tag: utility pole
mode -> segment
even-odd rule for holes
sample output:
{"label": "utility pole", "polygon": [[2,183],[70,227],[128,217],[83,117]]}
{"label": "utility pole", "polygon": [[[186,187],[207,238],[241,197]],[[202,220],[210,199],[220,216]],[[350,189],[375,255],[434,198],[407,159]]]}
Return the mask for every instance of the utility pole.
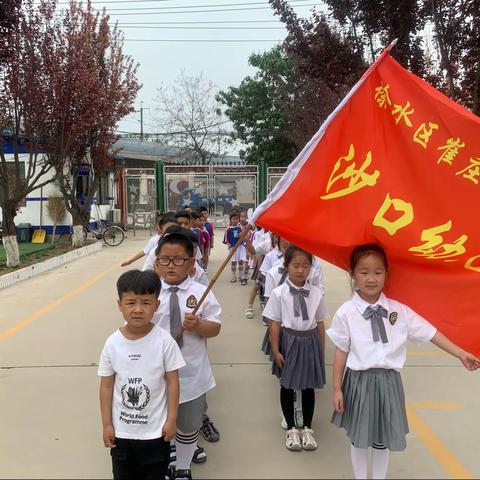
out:
{"label": "utility pole", "polygon": [[140,133],[140,140],[143,140],[143,101],[141,102],[140,115],[140,124],[141,128]]}
{"label": "utility pole", "polygon": [[140,112],[140,140],[143,140],[144,133],[143,124],[144,124],[143,119],[143,114],[144,110],[149,110],[151,109],[147,107],[143,107],[143,101],[141,101],[141,106],[139,110],[135,110],[136,113]]}

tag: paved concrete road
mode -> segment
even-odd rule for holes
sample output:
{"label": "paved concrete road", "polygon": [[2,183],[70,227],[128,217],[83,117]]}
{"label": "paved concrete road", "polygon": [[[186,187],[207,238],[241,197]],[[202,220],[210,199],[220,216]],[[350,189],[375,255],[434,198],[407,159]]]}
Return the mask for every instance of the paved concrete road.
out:
{"label": "paved concrete road", "polygon": [[[0,291],[0,406],[1,416],[0,455],[0,478],[75,478],[96,479],[111,478],[109,452],[103,448],[98,403],[98,381],[96,367],[100,351],[107,336],[122,323],[116,304],[115,282],[121,271],[120,262],[142,248],[146,239],[145,235],[131,235],[121,247],[110,248],[14,286]],[[284,446],[284,432],[280,426],[279,388],[259,347],[264,333],[257,307],[255,320],[246,320],[243,316],[248,288],[230,284],[228,270],[220,279],[214,290],[224,309],[222,334],[209,342],[209,352],[218,387],[208,394],[210,413],[221,433],[221,441],[213,445],[201,440],[208,453],[208,463],[194,467],[194,476],[199,479],[306,478],[351,478],[349,445],[343,433],[330,425],[330,386],[317,393],[317,406],[313,425],[319,445],[317,452],[288,452]],[[480,385],[478,373],[467,373],[459,364],[430,345],[410,348],[407,367],[402,372],[406,391],[411,431],[406,452],[391,455],[390,478],[480,478],[480,461],[478,455]],[[325,265],[328,305],[332,313],[350,295],[346,274],[329,265]],[[210,270],[211,274],[227,254],[224,246],[216,245]],[[328,342],[327,361],[331,365],[332,349]],[[329,386],[332,371],[328,368]],[[141,260],[133,266],[141,267]]]}

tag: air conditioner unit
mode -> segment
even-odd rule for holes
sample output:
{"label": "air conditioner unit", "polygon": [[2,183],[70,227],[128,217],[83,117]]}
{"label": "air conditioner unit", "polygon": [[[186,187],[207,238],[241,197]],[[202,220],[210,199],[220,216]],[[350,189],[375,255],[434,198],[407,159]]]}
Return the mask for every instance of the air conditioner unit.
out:
{"label": "air conditioner unit", "polygon": [[121,223],[121,210],[119,209],[111,209],[108,213],[108,220],[113,223]]}

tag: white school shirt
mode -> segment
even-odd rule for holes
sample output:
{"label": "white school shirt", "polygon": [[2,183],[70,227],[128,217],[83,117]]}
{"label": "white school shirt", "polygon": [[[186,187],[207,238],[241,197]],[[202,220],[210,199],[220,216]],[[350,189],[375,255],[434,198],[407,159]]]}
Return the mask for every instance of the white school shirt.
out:
{"label": "white school shirt", "polygon": [[155,253],[156,248],[153,248],[147,255],[146,259],[142,268],[142,271],[150,270],[154,271]]}
{"label": "white school shirt", "polygon": [[209,281],[204,269],[196,262],[195,265],[195,272],[193,276],[191,276],[191,279],[198,283],[202,285],[207,286],[209,285]]}
{"label": "white school shirt", "polygon": [[341,306],[337,311],[332,321],[331,327],[326,332],[335,346],[348,354],[346,366],[353,370],[366,370],[372,368],[381,368],[399,370],[404,366],[406,359],[406,346],[407,340],[422,343],[430,341],[436,333],[437,329],[406,305],[388,298],[382,292],[376,305],[380,305],[388,311],[388,318],[383,318],[388,341],[385,345],[381,341],[373,342],[371,322],[362,316],[368,306],[372,306],[355,293],[352,299]]}
{"label": "white school shirt", "polygon": [[[205,338],[194,332],[185,331],[183,335],[183,346],[181,350],[186,365],[179,370],[180,390],[180,403],[184,403],[195,399],[215,387],[215,382],[208,357]],[[193,309],[186,304],[193,305],[198,302],[207,288],[188,277],[184,282],[178,285],[170,285],[162,279],[162,287],[159,297],[160,305],[154,316],[154,322],[170,332],[169,302],[171,293],[168,289],[173,286],[179,287],[178,296],[182,319],[186,313],[191,313]],[[221,308],[213,293],[209,292],[205,300],[196,314],[202,319],[221,324]]]}
{"label": "white school shirt", "polygon": [[155,251],[155,250],[158,245],[159,240],[161,239],[161,235],[157,233],[155,235],[150,238],[143,250],[145,255],[148,255],[152,250]]}
{"label": "white school shirt", "polygon": [[281,259],[283,264],[283,255],[280,250],[276,247],[271,251],[265,255],[263,262],[260,268],[260,272],[264,273],[266,275],[271,268]]}
{"label": "white school shirt", "polygon": [[[282,275],[279,270],[283,267],[283,258],[282,258],[271,268],[270,268],[266,274],[265,280],[264,295],[266,298],[270,298],[271,293],[275,288],[279,286]],[[288,278],[288,274],[285,279]]]}
{"label": "white school shirt", "polygon": [[277,287],[272,291],[266,306],[263,312],[263,316],[273,321],[280,322],[282,327],[300,331],[307,331],[316,328],[318,323],[324,320],[329,315],[324,298],[324,293],[320,288],[306,284],[303,288],[309,291],[309,296],[305,298],[309,319],[304,321],[301,312],[299,317],[295,317],[294,310],[293,296],[290,292],[289,284],[295,289],[299,289],[286,281],[285,283]]}
{"label": "white school shirt", "polygon": [[262,229],[254,232],[253,233],[252,241],[252,245],[255,250],[255,254],[259,256],[264,256],[268,254],[273,248],[272,244],[272,240],[271,236],[269,232],[264,232],[266,231]]}
{"label": "white school shirt", "polygon": [[101,353],[98,370],[98,375],[107,377],[115,374],[112,408],[112,420],[116,438],[145,440],[163,437],[162,431],[167,419],[167,388],[165,378],[165,372],[177,370],[184,366],[185,362],[176,343],[169,333],[159,327],[155,326],[146,336],[136,340],[127,339],[118,329],[108,338]]}

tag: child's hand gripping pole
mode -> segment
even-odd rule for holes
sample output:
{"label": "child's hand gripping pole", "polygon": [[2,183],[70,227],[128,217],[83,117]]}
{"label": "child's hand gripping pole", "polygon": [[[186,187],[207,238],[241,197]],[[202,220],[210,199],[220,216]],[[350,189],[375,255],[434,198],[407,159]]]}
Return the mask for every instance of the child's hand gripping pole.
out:
{"label": "child's hand gripping pole", "polygon": [[[242,232],[238,240],[214,276],[211,280],[207,288],[200,299],[197,303],[192,312],[193,315],[195,315],[204,301],[210,291],[236,251],[239,247],[244,241],[247,235],[253,227],[249,224]],[[175,338],[177,342],[183,337],[184,329],[183,326]]]}

